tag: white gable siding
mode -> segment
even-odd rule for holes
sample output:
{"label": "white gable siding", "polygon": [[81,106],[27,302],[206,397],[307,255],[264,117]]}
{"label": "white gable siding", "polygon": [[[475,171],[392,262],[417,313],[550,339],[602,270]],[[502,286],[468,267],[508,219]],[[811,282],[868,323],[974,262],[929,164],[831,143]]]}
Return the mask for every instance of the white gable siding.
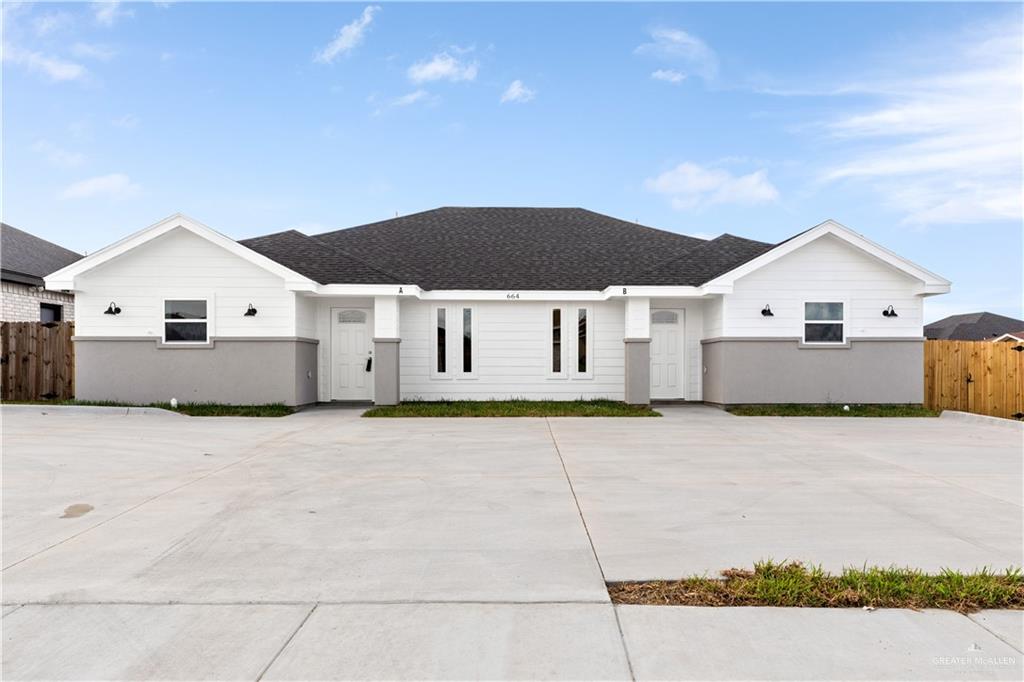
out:
{"label": "white gable siding", "polygon": [[[721,327],[709,320],[707,329],[708,337],[803,337],[803,302],[808,301],[843,301],[846,305],[846,334],[847,338],[868,337],[921,337],[923,332],[923,298],[916,293],[918,281],[835,237],[825,236],[737,280],[732,294],[725,295]],[[880,312],[891,304],[899,314],[894,318],[883,317]],[[774,317],[762,317],[761,310],[767,304],[771,306]]]}
{"label": "white gable siding", "polygon": [[[171,231],[83,274],[76,277],[76,336],[162,337],[163,305],[164,298],[211,298],[208,314],[212,313],[210,335],[218,337],[296,336],[295,294],[284,289],[284,280],[180,227]],[[123,312],[116,316],[103,314],[111,301],[116,302]],[[256,317],[243,316],[250,302],[259,310]]]}
{"label": "white gable siding", "polygon": [[[402,300],[400,307],[402,341],[400,347],[401,394],[403,400],[472,399],[505,398],[547,399],[608,398],[622,400],[624,396],[624,305],[620,302],[563,303],[567,311],[578,306],[589,306],[593,318],[590,325],[593,378],[548,378],[551,302],[441,302]],[[477,357],[476,379],[432,378],[430,370],[431,346],[434,341],[431,314],[434,305],[465,305],[473,308],[477,323]],[[565,339],[571,334],[571,324],[562,328]],[[457,332],[449,338],[459,339]]]}

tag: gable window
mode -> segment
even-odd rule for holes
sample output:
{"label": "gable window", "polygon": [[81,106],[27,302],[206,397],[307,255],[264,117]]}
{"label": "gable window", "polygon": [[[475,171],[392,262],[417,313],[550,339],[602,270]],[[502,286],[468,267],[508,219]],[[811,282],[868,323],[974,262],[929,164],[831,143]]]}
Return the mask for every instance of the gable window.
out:
{"label": "gable window", "polygon": [[49,303],[40,303],[40,322],[47,323],[62,321],[62,305]]}
{"label": "gable window", "polygon": [[439,374],[447,374],[447,356],[446,333],[446,315],[447,309],[438,307],[436,311],[436,372]]}
{"label": "gable window", "polygon": [[845,342],[844,323],[844,302],[805,302],[804,307],[804,343],[841,343]]}
{"label": "gable window", "polygon": [[164,341],[170,343],[203,343],[208,342],[207,301],[200,299],[164,300]]}

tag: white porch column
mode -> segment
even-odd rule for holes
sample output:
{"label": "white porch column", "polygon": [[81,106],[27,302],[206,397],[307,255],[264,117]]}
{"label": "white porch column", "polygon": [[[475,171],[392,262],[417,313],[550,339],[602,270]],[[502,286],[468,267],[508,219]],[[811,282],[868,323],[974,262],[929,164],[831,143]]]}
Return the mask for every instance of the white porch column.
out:
{"label": "white porch column", "polygon": [[400,402],[400,361],[399,346],[400,342],[399,323],[399,304],[397,296],[375,296],[374,301],[374,402],[379,405],[394,405]]}
{"label": "white porch column", "polygon": [[625,332],[624,336],[625,366],[625,379],[624,392],[625,402],[629,404],[650,404],[650,299],[645,297],[625,298]]}

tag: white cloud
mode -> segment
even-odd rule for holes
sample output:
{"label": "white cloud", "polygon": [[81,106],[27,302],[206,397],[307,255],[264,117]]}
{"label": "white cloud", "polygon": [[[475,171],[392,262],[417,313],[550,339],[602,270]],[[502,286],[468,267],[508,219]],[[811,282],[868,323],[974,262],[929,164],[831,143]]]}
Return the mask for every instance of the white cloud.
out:
{"label": "white cloud", "polygon": [[536,92],[524,85],[522,81],[517,79],[512,82],[504,92],[500,99],[500,103],[513,102],[528,102],[535,98]]}
{"label": "white cloud", "polygon": [[328,64],[332,63],[341,55],[349,53],[363,41],[365,34],[373,20],[374,15],[382,8],[376,5],[371,5],[364,8],[360,16],[340,29],[335,38],[314,56],[314,61]]}
{"label": "white cloud", "polygon": [[934,67],[924,74],[898,79],[861,80],[855,90],[878,103],[827,122],[824,128],[837,143],[850,143],[850,152],[822,173],[820,179],[827,183],[842,181],[863,183],[877,191],[891,207],[905,213],[904,223],[920,225],[1022,219],[1021,163],[1022,131],[1021,79],[1022,39],[1015,21],[969,29],[944,46],[948,61],[929,58]]}
{"label": "white cloud", "polygon": [[116,55],[116,51],[110,47],[102,45],[79,42],[71,46],[71,51],[74,56],[84,59],[93,59],[101,61],[108,61]]}
{"label": "white cloud", "polygon": [[636,47],[635,53],[650,55],[664,60],[680,62],[690,71],[699,75],[704,79],[711,80],[717,77],[719,64],[717,53],[699,38],[680,29],[661,27],[650,30],[651,41]]}
{"label": "white cloud", "polygon": [[109,27],[114,25],[121,17],[133,16],[133,10],[122,9],[120,0],[104,0],[99,2],[93,2],[92,5],[95,22],[100,25]]}
{"label": "white cloud", "polygon": [[724,169],[706,168],[691,162],[684,162],[673,168],[645,181],[644,185],[647,190],[668,197],[673,207],[679,210],[692,209],[711,205],[732,203],[747,204],[769,203],[777,200],[779,196],[778,190],[769,181],[764,170],[736,177]]}
{"label": "white cloud", "polygon": [[675,70],[667,69],[659,69],[651,73],[651,78],[675,84],[681,83],[687,78],[686,74]]}
{"label": "white cloud", "polygon": [[399,107],[408,106],[417,102],[423,101],[429,97],[429,93],[424,90],[420,89],[394,99],[390,103],[390,105]]}
{"label": "white cloud", "polygon": [[52,12],[48,12],[34,19],[32,23],[36,36],[43,37],[60,30],[70,25],[73,21],[72,17],[69,13],[62,11],[56,11]]}
{"label": "white cloud", "polygon": [[53,56],[21,48],[11,45],[4,45],[3,52],[3,60],[13,64],[17,64],[31,71],[41,72],[54,81],[69,81],[83,79],[87,74],[87,70],[82,65]]}
{"label": "white cloud", "polygon": [[84,156],[79,153],[70,152],[47,140],[41,139],[35,142],[32,146],[32,150],[46,159],[47,162],[54,166],[62,168],[71,168],[81,165],[84,161]]}
{"label": "white cloud", "polygon": [[141,190],[140,185],[133,183],[127,175],[120,173],[109,174],[79,181],[70,185],[60,193],[59,198],[64,200],[71,199],[106,198],[118,200],[131,198],[138,195]]}
{"label": "white cloud", "polygon": [[139,121],[138,117],[129,113],[110,121],[114,126],[127,129],[133,129],[138,126]]}
{"label": "white cloud", "polygon": [[477,75],[479,65],[475,62],[465,63],[446,52],[441,52],[428,61],[418,62],[409,67],[407,74],[410,80],[415,83],[420,83],[441,80],[447,80],[452,82],[463,81],[473,81]]}

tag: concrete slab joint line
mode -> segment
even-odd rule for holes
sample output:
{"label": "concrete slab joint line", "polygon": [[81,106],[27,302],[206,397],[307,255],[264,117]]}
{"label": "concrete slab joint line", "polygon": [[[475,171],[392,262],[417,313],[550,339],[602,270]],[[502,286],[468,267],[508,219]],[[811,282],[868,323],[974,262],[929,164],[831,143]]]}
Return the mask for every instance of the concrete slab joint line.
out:
{"label": "concrete slab joint line", "polygon": [[[607,580],[578,499],[551,425],[549,418],[545,417],[545,421],[556,455],[559,460],[564,475],[589,543],[603,583],[607,586]],[[634,670],[618,613],[613,604],[612,610],[629,673],[631,680],[636,680]]]}
{"label": "concrete slab joint line", "polygon": [[319,605],[320,604],[315,602],[298,625],[266,665],[261,671],[257,677],[255,682],[260,682],[274,663],[280,656],[294,639],[301,629],[303,628]]}

